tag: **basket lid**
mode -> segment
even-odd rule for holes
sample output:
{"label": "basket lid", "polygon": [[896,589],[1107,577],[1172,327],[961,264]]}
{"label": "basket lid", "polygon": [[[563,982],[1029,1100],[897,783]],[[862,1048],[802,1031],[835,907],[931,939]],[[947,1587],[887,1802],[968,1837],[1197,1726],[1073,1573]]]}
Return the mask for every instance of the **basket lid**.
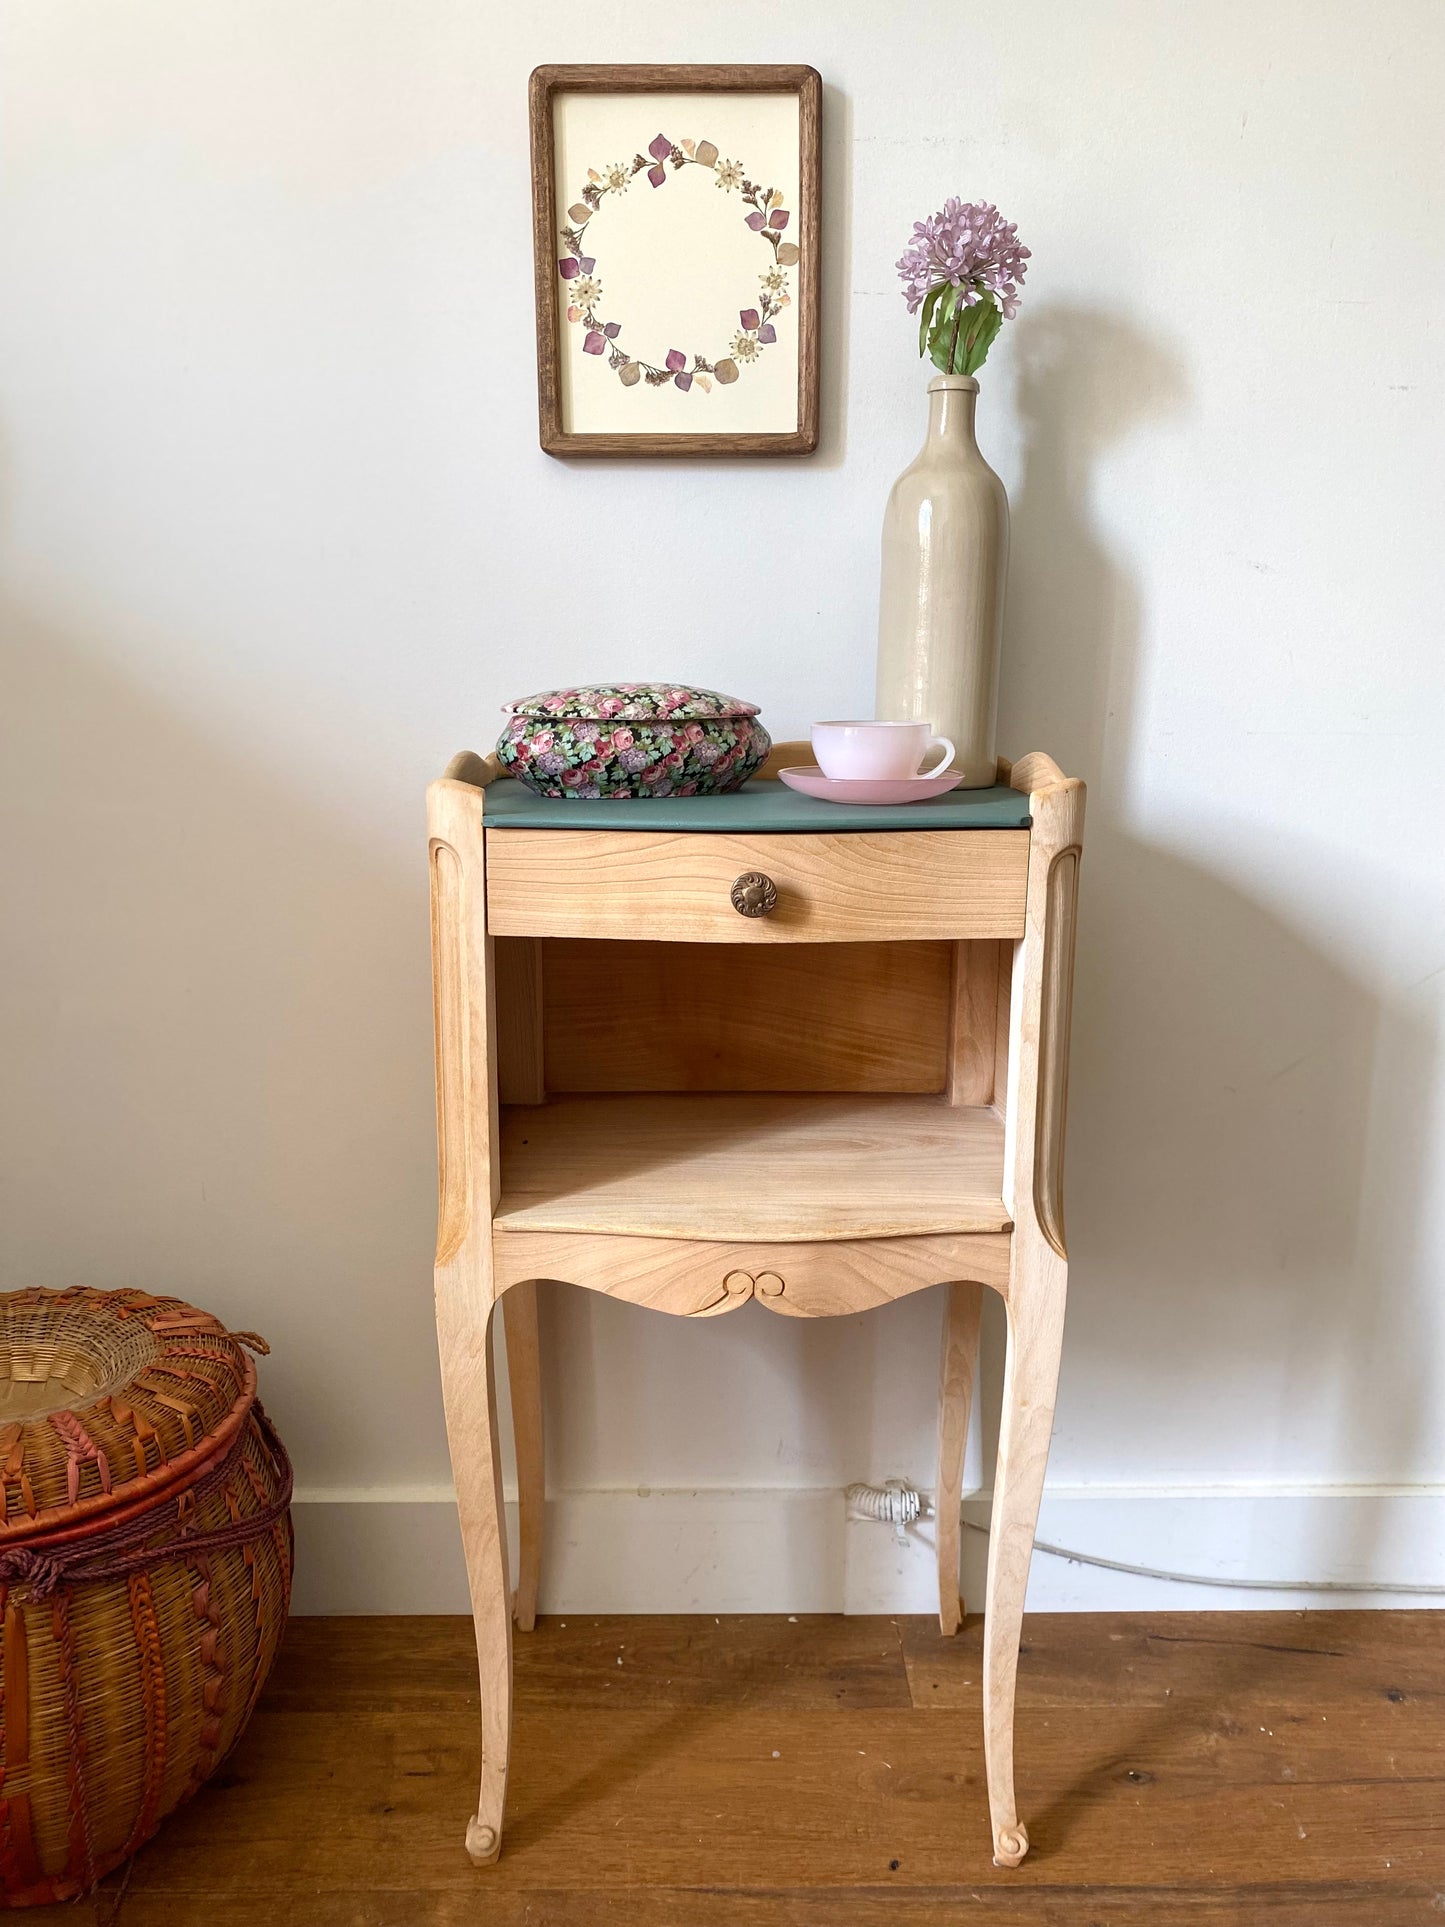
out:
{"label": "basket lid", "polygon": [[505,714],[547,720],[570,718],[617,722],[687,720],[708,720],[755,716],[759,706],[707,689],[678,684],[627,682],[581,686],[544,692],[503,705]]}
{"label": "basket lid", "polygon": [[252,1334],[231,1334],[214,1317],[181,1301],[134,1290],[106,1292],[74,1287],[59,1291],[29,1289],[0,1295],[0,1478],[3,1482],[0,1544],[91,1528],[102,1518],[146,1504],[188,1480],[234,1438],[256,1398],[256,1374],[243,1345],[265,1349]]}

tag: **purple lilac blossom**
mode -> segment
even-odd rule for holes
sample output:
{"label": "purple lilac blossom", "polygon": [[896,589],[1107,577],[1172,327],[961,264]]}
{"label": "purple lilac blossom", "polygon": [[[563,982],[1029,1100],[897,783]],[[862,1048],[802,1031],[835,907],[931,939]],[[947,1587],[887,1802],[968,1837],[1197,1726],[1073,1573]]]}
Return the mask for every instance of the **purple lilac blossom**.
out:
{"label": "purple lilac blossom", "polygon": [[916,313],[929,290],[941,284],[961,288],[963,305],[973,307],[987,293],[995,296],[1005,319],[1015,315],[1031,251],[1018,243],[1016,224],[1002,221],[996,207],[989,202],[963,203],[951,196],[940,211],[925,221],[915,223],[910,243],[897,264],[909,313]]}

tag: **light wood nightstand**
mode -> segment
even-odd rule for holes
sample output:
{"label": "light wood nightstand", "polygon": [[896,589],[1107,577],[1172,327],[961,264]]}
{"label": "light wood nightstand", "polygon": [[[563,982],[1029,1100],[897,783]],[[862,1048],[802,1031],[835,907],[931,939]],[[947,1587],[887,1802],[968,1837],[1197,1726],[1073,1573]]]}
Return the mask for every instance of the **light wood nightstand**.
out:
{"label": "light wood nightstand", "polygon": [[[544,1491],[536,1281],[547,1277],[683,1316],[717,1316],[751,1299],[792,1317],[852,1313],[934,1285],[945,1285],[936,1511],[941,1629],[957,1631],[961,1476],[985,1286],[1007,1302],[1008,1346],[986,1591],[984,1735],[995,1861],[1013,1867],[1029,1849],[1012,1784],[1015,1678],[1026,1584],[1051,1432],[1064,1314],[1066,1267],[1061,1194],[1076,902],[1085,790],[1041,753],[1000,768],[1000,785],[899,809],[852,810],[799,797],[772,779],[777,768],[809,759],[806,744],[782,744],[747,788],[727,797],[594,802],[538,800],[485,759],[464,752],[429,790],[440,1190],[436,1299],[445,1406],[479,1650],[482,1730],[481,1796],[465,1844],[479,1865],[499,1855],[510,1741],[512,1624],[533,1626],[541,1558]],[[520,1572],[515,1598],[509,1582],[490,1339],[495,1303],[504,1302],[520,1496]]]}

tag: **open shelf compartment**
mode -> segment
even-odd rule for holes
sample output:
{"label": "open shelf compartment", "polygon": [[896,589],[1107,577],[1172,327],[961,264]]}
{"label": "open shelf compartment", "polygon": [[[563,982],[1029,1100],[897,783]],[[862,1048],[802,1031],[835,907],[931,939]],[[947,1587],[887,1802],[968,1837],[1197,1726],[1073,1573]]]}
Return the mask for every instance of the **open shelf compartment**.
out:
{"label": "open shelf compartment", "polygon": [[798,1241],[1006,1230],[1010,1223],[1002,1202],[1003,1126],[992,1108],[951,1106],[939,1096],[649,1093],[558,1097],[540,1106],[506,1107],[502,1127],[503,1189],[495,1219],[498,1229],[603,1233],[716,1240]]}
{"label": "open shelf compartment", "polygon": [[496,943],[501,1195],[493,1218],[499,1230],[728,1241],[816,1241],[1006,1232],[1002,1106],[1007,1051],[1008,947],[993,941],[793,945],[777,951],[659,943],[527,938]]}

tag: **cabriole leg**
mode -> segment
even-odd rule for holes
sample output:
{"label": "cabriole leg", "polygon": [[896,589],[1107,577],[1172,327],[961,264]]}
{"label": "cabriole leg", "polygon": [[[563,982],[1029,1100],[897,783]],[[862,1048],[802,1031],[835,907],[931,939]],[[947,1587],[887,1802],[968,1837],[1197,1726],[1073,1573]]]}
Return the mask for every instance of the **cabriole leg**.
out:
{"label": "cabriole leg", "polygon": [[437,1310],[444,1402],[479,1659],[482,1753],[478,1808],[466,1831],[466,1850],[477,1865],[491,1864],[499,1855],[509,1756],[512,1686],[512,1621],[490,1329],[491,1313],[480,1309],[461,1268],[437,1274]]}
{"label": "cabriole leg", "polygon": [[995,1864],[1016,1867],[1029,1851],[1028,1834],[1018,1819],[1014,1788],[1013,1737],[1017,1664],[1026,1591],[1052,1429],[1063,1330],[1066,1266],[1041,1240],[1025,1252],[1016,1244],[1009,1299],[1007,1356],[986,1585],[986,1613],[983,1681],[987,1774]]}
{"label": "cabriole leg", "polygon": [[958,1632],[964,1610],[959,1588],[961,1484],[977,1363],[984,1285],[965,1280],[946,1286],[941,1358],[938,1447],[935,1518],[941,1632],[948,1637]]}
{"label": "cabriole leg", "polygon": [[534,1629],[540,1576],[545,1508],[545,1470],[537,1282],[531,1279],[511,1287],[502,1300],[505,1331],[519,1499],[519,1570],[514,1606],[516,1628],[527,1633]]}

